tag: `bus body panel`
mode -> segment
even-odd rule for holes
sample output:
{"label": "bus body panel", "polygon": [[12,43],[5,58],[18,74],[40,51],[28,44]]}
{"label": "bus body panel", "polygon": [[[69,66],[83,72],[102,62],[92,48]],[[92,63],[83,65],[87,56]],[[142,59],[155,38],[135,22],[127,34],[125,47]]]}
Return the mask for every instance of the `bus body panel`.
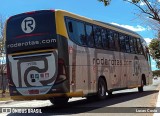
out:
{"label": "bus body panel", "polygon": [[71,86],[71,91],[74,92],[79,90],[83,90],[84,94],[95,92],[97,91],[97,85],[98,79],[101,75],[102,76],[106,77],[108,90],[122,88],[130,88],[137,87],[141,85],[141,80],[142,74],[145,74],[147,78],[147,84],[149,84],[149,80],[148,67],[147,62],[143,60],[145,56],[141,55],[137,56],[136,54],[121,53],[103,50],[97,50],[90,48],[86,48],[75,45],[72,41],[69,41],[69,54],[70,76],[71,80],[74,80],[72,85]]}
{"label": "bus body panel", "polygon": [[[70,87],[70,90],[75,92],[79,90],[83,90],[84,94],[86,95],[90,93],[96,93],[97,91],[98,79],[100,76],[104,76],[106,78],[108,90],[114,90],[122,88],[129,88],[140,87],[141,85],[141,79],[143,74],[145,74],[146,78],[146,84],[151,84],[151,74],[149,77],[149,73],[151,73],[151,71],[145,57],[142,55],[125,53],[121,52],[111,51],[100,49],[81,47],[71,40],[68,40],[69,55],[70,77],[70,82],[73,83]],[[137,38],[142,38],[138,34],[134,34],[129,32],[126,32],[122,30],[109,25],[106,25],[103,23],[98,22],[91,19],[88,19],[84,17],[79,16],[63,11],[57,11],[61,13],[61,18],[67,18],[65,17],[71,18],[74,20],[78,20],[87,23],[91,24],[96,25],[110,29],[115,30],[119,32],[127,34]],[[93,65],[93,60],[95,60],[98,56],[98,59],[102,59],[103,61],[103,56],[108,59],[109,59],[109,63],[110,62],[108,66],[98,65]],[[70,39],[71,39],[68,34],[64,35]]]}
{"label": "bus body panel", "polygon": [[8,59],[10,63],[10,69],[12,69],[11,74],[11,79],[13,80],[13,84],[14,84],[17,90],[20,94],[24,96],[31,95],[39,95],[49,93],[47,92],[51,89],[55,82],[57,75],[57,51],[53,51],[53,52],[37,54],[30,54],[23,56],[25,55],[19,55],[15,56],[11,55],[8,56]]}

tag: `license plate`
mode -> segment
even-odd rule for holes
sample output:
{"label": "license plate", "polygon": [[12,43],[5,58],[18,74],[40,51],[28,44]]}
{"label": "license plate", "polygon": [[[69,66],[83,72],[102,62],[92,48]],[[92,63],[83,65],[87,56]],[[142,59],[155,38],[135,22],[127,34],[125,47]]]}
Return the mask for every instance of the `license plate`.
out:
{"label": "license plate", "polygon": [[29,94],[39,94],[39,90],[28,90]]}

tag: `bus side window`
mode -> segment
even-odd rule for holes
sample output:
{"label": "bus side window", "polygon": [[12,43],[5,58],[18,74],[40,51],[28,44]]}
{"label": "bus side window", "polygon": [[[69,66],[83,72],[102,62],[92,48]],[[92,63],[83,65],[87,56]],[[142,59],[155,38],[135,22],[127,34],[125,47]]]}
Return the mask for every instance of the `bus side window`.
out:
{"label": "bus side window", "polygon": [[73,33],[73,31],[72,22],[68,22],[69,32]]}
{"label": "bus side window", "polygon": [[126,52],[125,40],[125,36],[122,34],[120,34],[119,37],[120,43],[120,47],[122,52]]}
{"label": "bus side window", "polygon": [[101,34],[103,47],[104,49],[108,49],[109,47],[109,42],[107,36],[107,30],[103,28],[101,30]]}
{"label": "bus side window", "polygon": [[108,34],[109,44],[109,49],[111,50],[115,50],[115,46],[114,35],[113,36],[114,31],[110,30],[108,30]]}
{"label": "bus side window", "polygon": [[116,51],[120,51],[119,41],[118,34],[117,32],[114,32],[114,37],[115,43]]}
{"label": "bus side window", "polygon": [[95,46],[98,48],[102,48],[102,44],[101,33],[101,28],[97,26],[94,26],[93,28],[94,32]]}
{"label": "bus side window", "polygon": [[87,43],[89,47],[94,47],[94,41],[93,34],[93,30],[92,26],[87,24],[86,27],[86,35]]}
{"label": "bus side window", "polygon": [[129,37],[130,45],[130,49],[131,53],[135,53],[135,47],[136,47],[134,43],[134,39],[131,37]]}
{"label": "bus side window", "polygon": [[85,46],[87,45],[87,42],[85,36],[85,26],[83,22],[77,22],[76,26],[77,24],[77,30],[76,28],[77,32],[77,38],[80,40],[77,40],[81,43],[79,44]]}
{"label": "bus side window", "polygon": [[135,37],[133,40],[135,48],[135,53],[138,54],[138,49],[137,46],[138,48],[137,43],[137,39]]}
{"label": "bus side window", "polygon": [[125,38],[126,50],[127,53],[130,53],[130,48],[129,37],[127,36],[125,36]]}
{"label": "bus side window", "polygon": [[139,38],[138,37],[137,42],[138,52],[139,54],[143,54],[142,47],[141,43]]}
{"label": "bus side window", "polygon": [[67,19],[67,27],[69,36],[71,40],[80,45],[86,46],[85,32],[84,23],[83,22],[75,21],[77,20]]}

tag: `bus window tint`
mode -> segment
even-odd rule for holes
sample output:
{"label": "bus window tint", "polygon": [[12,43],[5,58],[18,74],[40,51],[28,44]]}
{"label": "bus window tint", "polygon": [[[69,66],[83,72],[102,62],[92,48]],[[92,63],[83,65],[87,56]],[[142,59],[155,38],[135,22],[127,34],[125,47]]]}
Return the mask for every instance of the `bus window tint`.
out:
{"label": "bus window tint", "polygon": [[86,25],[86,37],[88,44],[89,47],[94,47],[94,41],[93,34],[93,30],[91,25]]}
{"label": "bus window tint", "polygon": [[102,48],[102,44],[101,35],[101,28],[97,26],[94,26],[93,29],[94,29],[94,33],[95,45],[97,48]]}
{"label": "bus window tint", "polygon": [[133,38],[134,46],[136,55],[138,53],[138,49],[137,46],[138,48],[137,43],[137,39],[135,38]]}
{"label": "bus window tint", "polygon": [[73,32],[72,22],[68,22],[69,32],[73,33],[71,32]]}
{"label": "bus window tint", "polygon": [[130,49],[131,53],[135,53],[135,52],[134,39],[131,37],[129,37],[130,43]]}
{"label": "bus window tint", "polygon": [[115,43],[113,33],[115,33],[111,30],[108,30],[108,35],[109,43],[109,47],[111,50],[115,50]]}
{"label": "bus window tint", "polygon": [[121,34],[119,36],[120,44],[120,48],[122,52],[126,52],[125,40],[125,36]]}
{"label": "bus window tint", "polygon": [[114,32],[114,37],[116,50],[119,51],[120,51],[119,41],[118,34],[117,32]]}
{"label": "bus window tint", "polygon": [[76,20],[67,19],[67,25],[70,38],[75,42],[81,45],[86,45],[85,33],[84,24],[82,22],[74,21]]}
{"label": "bus window tint", "polygon": [[143,54],[142,49],[141,42],[140,44],[140,39],[137,39],[137,44],[138,52],[139,54]]}
{"label": "bus window tint", "polygon": [[125,36],[125,40],[126,50],[127,53],[130,53],[130,49],[129,38],[128,36]]}
{"label": "bus window tint", "polygon": [[103,47],[104,49],[108,49],[109,43],[107,36],[107,32],[106,29],[102,28],[101,30],[101,34]]}

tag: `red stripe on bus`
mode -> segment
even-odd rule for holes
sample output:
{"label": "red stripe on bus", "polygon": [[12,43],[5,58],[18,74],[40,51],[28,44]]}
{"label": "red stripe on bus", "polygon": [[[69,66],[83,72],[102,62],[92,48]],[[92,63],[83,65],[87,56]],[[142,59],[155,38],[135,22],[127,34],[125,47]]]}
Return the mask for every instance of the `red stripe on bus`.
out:
{"label": "red stripe on bus", "polygon": [[50,10],[51,12],[55,12],[55,10],[53,9]]}
{"label": "red stripe on bus", "polygon": [[22,35],[15,37],[17,39],[25,37],[38,36],[45,35],[49,33],[35,33],[37,34],[32,34]]}
{"label": "red stripe on bus", "polygon": [[26,14],[34,14],[35,12],[36,11],[33,11],[29,12],[24,13]]}

